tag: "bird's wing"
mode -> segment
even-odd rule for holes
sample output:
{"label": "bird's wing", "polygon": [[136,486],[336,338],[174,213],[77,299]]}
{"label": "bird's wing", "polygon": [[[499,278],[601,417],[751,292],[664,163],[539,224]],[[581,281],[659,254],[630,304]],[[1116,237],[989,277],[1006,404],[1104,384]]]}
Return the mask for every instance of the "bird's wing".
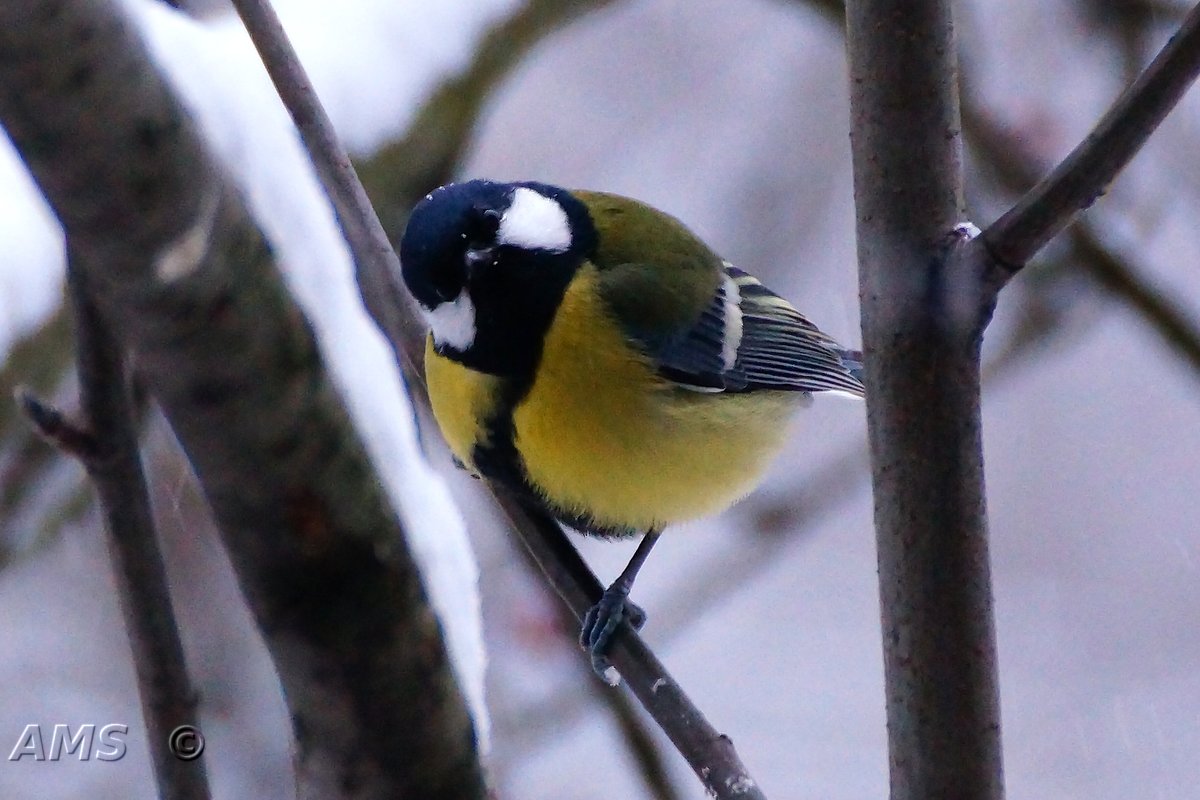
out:
{"label": "bird's wing", "polygon": [[747,273],[727,264],[718,290],[693,327],[665,342],[653,353],[662,374],[680,385],[702,391],[740,392],[769,389],[811,392],[835,390],[862,397],[860,355],[842,348],[784,300]]}
{"label": "bird's wing", "polygon": [[862,397],[860,355],[845,350],[782,299],[745,272],[723,261],[674,217],[628,198],[593,192],[575,192],[589,208],[600,243],[591,260],[598,271],[599,291],[626,334],[655,361],[662,376],[681,386],[699,391],[730,392],[776,389],[807,392],[839,391]]}

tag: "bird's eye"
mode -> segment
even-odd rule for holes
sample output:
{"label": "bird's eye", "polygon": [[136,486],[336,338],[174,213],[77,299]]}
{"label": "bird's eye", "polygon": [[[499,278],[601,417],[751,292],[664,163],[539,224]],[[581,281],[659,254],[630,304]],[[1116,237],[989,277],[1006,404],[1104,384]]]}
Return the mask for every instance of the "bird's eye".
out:
{"label": "bird's eye", "polygon": [[477,206],[473,209],[467,220],[464,237],[472,248],[481,248],[493,245],[501,222],[501,213],[494,208]]}

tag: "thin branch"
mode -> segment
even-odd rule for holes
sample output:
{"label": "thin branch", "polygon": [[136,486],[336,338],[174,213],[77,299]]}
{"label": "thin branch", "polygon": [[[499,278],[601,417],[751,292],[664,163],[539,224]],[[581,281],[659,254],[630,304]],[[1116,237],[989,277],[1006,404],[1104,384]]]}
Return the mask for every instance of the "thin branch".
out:
{"label": "thin branch", "polygon": [[[713,797],[757,799],[763,796],[737,755],[729,738],[715,731],[636,633],[626,625],[614,642],[612,661],[629,687],[683,755]],[[365,196],[360,186],[349,191],[342,180],[358,184],[352,169],[340,171],[338,181],[331,177],[346,156],[308,81],[281,86],[279,82],[295,81],[304,71],[266,0],[236,0],[240,12],[256,21],[249,31],[263,57],[282,62],[268,69],[293,117],[316,129],[304,138],[312,159],[322,165],[318,171],[337,208],[372,217],[372,223],[358,222],[346,227],[382,230],[371,206],[359,204],[353,197]],[[528,551],[578,620],[600,597],[603,589],[555,521],[539,512],[529,510],[501,491],[496,498]],[[403,316],[411,306],[407,299],[401,307],[394,306],[396,297],[407,296],[400,285],[397,270],[379,265],[399,263],[394,254],[384,261],[359,264],[360,288],[371,315]],[[376,318],[402,364],[407,359],[410,375],[418,362],[408,341],[392,335],[396,329]],[[383,291],[376,288],[384,281],[390,283]],[[369,281],[360,279],[370,269]]]}
{"label": "thin branch", "polygon": [[[1190,314],[1166,292],[1155,287],[1135,266],[1105,245],[1097,228],[1085,218],[1076,225],[1068,238],[1072,256],[1066,263],[1081,271],[1120,301],[1128,305],[1159,338],[1200,376],[1200,328]],[[1008,192],[1019,193],[1027,191],[1045,169],[1039,166],[1035,155],[1027,153],[1023,141],[990,116],[982,103],[974,100],[971,91],[964,91],[962,98],[962,127],[967,141],[982,157]],[[816,9],[832,24],[841,26],[844,19],[844,8],[841,0],[801,0],[802,5]],[[1183,17],[1187,10],[1181,6],[1169,6],[1151,11],[1170,17]],[[974,84],[964,76],[962,85],[969,87]]]}
{"label": "thin branch", "polygon": [[1200,378],[1200,329],[1195,318],[1167,293],[1152,285],[1138,269],[1105,245],[1091,226],[1081,226],[1071,231],[1069,238],[1081,268],[1103,288],[1135,311],[1145,324],[1179,357],[1189,364],[1195,377]]}
{"label": "thin branch", "polygon": [[[1096,226],[1085,218],[1069,231],[1068,240],[1072,253],[1069,263],[1119,300],[1132,308],[1146,325],[1200,377],[1200,327],[1188,312],[1168,294],[1152,285],[1137,268],[1105,245]],[[994,170],[996,177],[1008,192],[1019,193],[1035,182],[1038,172],[1037,159],[1027,152],[1020,138],[989,116],[979,104],[965,101],[963,105],[963,128],[970,144]]]}
{"label": "thin branch", "polygon": [[[14,341],[0,363],[0,393],[7,395],[14,393],[18,384],[30,386],[34,392],[49,393],[59,384],[71,365],[72,339],[69,316],[61,306],[56,312],[38,327]],[[19,409],[0,402],[0,436],[8,441],[15,432],[28,436],[31,432],[29,426],[20,419]]]}
{"label": "thin branch", "polygon": [[89,465],[100,460],[100,446],[92,432],[70,419],[63,411],[42,401],[27,387],[20,386],[14,394],[14,398],[36,433],[46,441],[84,464]]}
{"label": "thin branch", "polygon": [[[615,721],[631,759],[638,769],[638,773],[653,800],[681,800],[682,795],[672,780],[662,751],[651,730],[637,710],[636,706],[625,692],[614,691],[595,674],[590,658],[576,649],[574,662],[582,682],[596,701],[608,711]],[[578,629],[578,620],[561,605],[560,612],[568,642],[576,638]],[[580,697],[576,690],[572,695]]]}
{"label": "thin branch", "polygon": [[[605,708],[613,718],[631,758],[649,792],[658,800],[680,800],[679,791],[671,779],[663,754],[658,742],[626,693],[613,690],[596,675],[589,658],[576,645],[579,618],[565,605],[556,605],[557,617],[565,634],[560,643],[575,652],[573,662],[578,671],[579,678],[588,690],[588,695],[579,692],[575,682],[564,688],[577,703],[576,709],[590,708],[588,696]],[[524,562],[529,569],[540,572],[540,568],[527,549],[521,547]],[[542,726],[542,732],[549,734],[551,730],[561,730],[564,720],[560,717],[555,725]],[[543,590],[551,589],[543,585]]]}
{"label": "thin branch", "polygon": [[19,386],[28,386],[33,391],[49,397],[61,384],[71,362],[73,352],[69,316],[62,307],[38,328],[27,333],[14,342],[0,365],[0,398],[18,396],[17,404],[0,401],[0,569],[25,545],[28,526],[17,522],[23,504],[39,494],[45,483],[40,477],[58,461],[53,450],[45,447],[23,417],[18,392]]}
{"label": "thin branch", "polygon": [[420,384],[420,366],[423,360],[424,335],[415,306],[400,282],[400,263],[346,152],[339,139],[272,7],[267,0],[232,0],[279,94],[297,127],[331,201],[338,221],[352,254],[364,304],[389,341],[399,348],[400,364],[410,385]]}
{"label": "thin branch", "polygon": [[125,346],[136,353],[138,375],[158,401],[196,471],[243,589],[278,671],[296,737],[298,794],[307,798],[410,797],[464,800],[484,797],[485,787],[470,717],[402,529],[337,391],[326,374],[312,330],[286,288],[270,249],[146,52],[146,48],[117,7],[101,0],[59,0],[32,14],[21,0],[0,1],[0,121],[70,237],[76,265],[100,311]]}
{"label": "thin branch", "polygon": [[1079,212],[1089,207],[1106,189],[1178,102],[1200,72],[1200,7],[1199,3],[1189,12],[1180,29],[1137,80],[1122,94],[1093,130],[1055,170],[1030,191],[1013,207],[983,233],[983,242],[996,267],[1005,274],[996,277],[1001,282],[1017,272],[1052,238],[1072,222]]}
{"label": "thin branch", "polygon": [[135,668],[147,737],[159,797],[165,800],[204,800],[211,796],[203,759],[182,760],[171,751],[170,737],[179,726],[197,724],[197,695],[189,676],[153,517],[138,446],[134,416],[122,352],[91,301],[79,275],[74,274],[69,287],[78,344],[77,358],[85,426],[74,422],[59,411],[43,404],[28,392],[21,392],[20,404],[39,433],[82,463],[95,485],[106,520],[108,548]]}
{"label": "thin branch", "polygon": [[[624,623],[616,636],[610,658],[633,693],[688,762],[711,795],[722,800],[738,798],[762,800],[763,794],[742,763],[730,738],[716,731],[633,629]],[[496,492],[496,499],[529,553],[577,621],[581,622],[586,611],[599,600],[604,589],[555,521],[539,513],[532,513],[505,492]]]}
{"label": "thin branch", "polygon": [[[591,691],[614,718],[631,757],[651,797],[655,800],[682,800],[683,796],[672,781],[661,751],[656,740],[638,712],[636,704],[625,693],[612,691],[595,675],[589,660],[578,659],[582,679],[589,687]],[[590,671],[590,675],[583,674]]]}
{"label": "thin branch", "polygon": [[[90,488],[84,477],[61,481],[54,478],[62,466],[58,442],[54,448],[43,447],[43,436],[28,424],[28,414],[21,402],[22,395],[40,394],[54,399],[44,407],[72,408],[77,405],[75,375],[67,371],[74,351],[69,310],[64,303],[41,327],[25,336],[14,345],[9,358],[0,368],[0,392],[17,396],[17,404],[0,403],[0,570],[17,557],[33,553],[41,546],[53,540],[64,527],[78,521],[93,504]],[[137,392],[135,384],[133,396],[136,426],[140,430],[146,407],[145,394]],[[18,380],[28,389],[14,386]]]}

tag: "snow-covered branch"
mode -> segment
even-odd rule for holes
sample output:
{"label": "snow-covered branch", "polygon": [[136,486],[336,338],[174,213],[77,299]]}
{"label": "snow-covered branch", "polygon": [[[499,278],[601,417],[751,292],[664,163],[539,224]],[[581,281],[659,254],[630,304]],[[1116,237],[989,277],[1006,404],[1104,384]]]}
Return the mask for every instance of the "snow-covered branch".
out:
{"label": "snow-covered branch", "polygon": [[0,119],[67,233],[97,304],[124,346],[133,351],[139,376],[165,412],[198,475],[248,599],[275,659],[295,726],[301,795],[315,797],[483,797],[483,781],[471,721],[418,570],[392,504],[325,368],[314,332],[295,305],[275,265],[273,252],[156,69],[122,12],[110,3],[67,1],[43,5],[33,18],[24,2],[0,2]]}

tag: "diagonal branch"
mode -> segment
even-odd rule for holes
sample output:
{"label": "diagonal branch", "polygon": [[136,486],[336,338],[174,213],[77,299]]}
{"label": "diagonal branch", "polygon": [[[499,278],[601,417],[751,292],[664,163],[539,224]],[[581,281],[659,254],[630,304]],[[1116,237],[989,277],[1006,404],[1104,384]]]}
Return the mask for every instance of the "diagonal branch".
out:
{"label": "diagonal branch", "polygon": [[81,426],[26,392],[19,397],[23,408],[38,432],[81,461],[96,487],[106,519],[109,553],[136,673],[153,770],[161,800],[206,800],[210,795],[203,759],[177,759],[169,744],[178,727],[197,723],[197,697],[187,670],[139,452],[135,417],[122,351],[89,296],[81,275],[72,271],[68,287],[75,320],[82,405],[86,426]]}
{"label": "diagonal branch", "polygon": [[291,114],[307,150],[324,154],[324,158],[312,159],[332,203],[338,223],[351,250],[363,299],[368,311],[390,341],[399,345],[400,364],[410,385],[420,383],[419,366],[423,361],[424,333],[412,301],[399,283],[400,263],[345,150],[283,30],[281,23],[269,3],[256,0],[232,0],[281,98]]}
{"label": "diagonal branch", "polygon": [[[1068,236],[1072,254],[1070,263],[1134,310],[1162,341],[1200,375],[1200,327],[1187,311],[1167,293],[1154,286],[1130,263],[1105,246],[1096,226],[1084,220]],[[1013,136],[986,112],[982,103],[969,92],[964,92],[961,107],[963,131],[967,141],[996,173],[1000,183],[1008,192],[1021,193],[1036,182],[1039,170],[1035,156],[1025,153],[1019,137]],[[844,19],[844,8],[841,0],[801,0],[802,4],[820,11],[829,23],[841,27]],[[1184,16],[1185,8],[1157,9],[1160,14]],[[971,81],[964,79],[962,83],[969,88]]]}
{"label": "diagonal branch", "polygon": [[[625,624],[615,639],[610,658],[631,691],[688,762],[712,796],[721,800],[762,800],[764,796],[740,760],[731,740],[711,725],[636,632]],[[532,513],[508,495],[498,491],[496,498],[524,546],[579,623],[584,615],[601,597],[603,588],[556,522],[543,514]]]}
{"label": "diagonal branch", "polygon": [[[1171,296],[1154,286],[1133,265],[1119,257],[1104,245],[1096,225],[1085,219],[1069,231],[1068,240],[1072,253],[1071,264],[1135,311],[1147,326],[1200,377],[1200,327],[1187,311]],[[965,100],[963,104],[963,128],[969,142],[995,171],[997,179],[1008,192],[1018,193],[1035,182],[1037,174],[1035,157],[1024,152],[1021,141],[988,115],[978,103]]]}
{"label": "diagonal branch", "polygon": [[1075,216],[1094,202],[1138,151],[1187,90],[1200,72],[1200,7],[1200,3],[1189,12],[1180,29],[1137,80],[1122,94],[1093,130],[1055,170],[1030,191],[1013,207],[983,233],[983,242],[1001,275],[996,276],[998,285],[1015,274],[1052,238],[1074,220]]}
{"label": "diagonal branch", "polygon": [[280,677],[296,736],[298,793],[305,798],[411,797],[477,800],[486,793],[471,721],[399,521],[322,362],[312,330],[290,296],[264,239],[117,7],[101,0],[53,0],[31,12],[24,0],[0,0],[0,121],[67,232],[78,269],[122,345],[135,353],[137,373],[163,409],[196,472]]}
{"label": "diagonal branch", "polygon": [[[683,755],[714,798],[762,798],[762,794],[739,759],[730,739],[714,729],[640,638],[627,624],[616,638],[611,659],[635,695]],[[356,199],[365,196],[351,167],[342,168],[346,155],[269,3],[264,0],[235,0],[237,5],[283,99],[296,122],[311,128],[304,140],[339,214],[365,214],[371,221],[341,222],[348,235],[356,229],[377,229],[380,225],[372,209]],[[541,512],[530,510],[501,491],[495,496],[521,541],[578,621],[600,597],[603,589],[556,522]],[[391,264],[398,263],[394,254],[358,264],[361,293],[371,314],[404,315],[411,304],[406,300],[402,309],[393,306],[394,298],[406,295]],[[419,362],[410,342],[393,336],[394,329],[377,318],[407,374],[417,373],[414,365]],[[372,245],[379,243],[372,234]]]}

